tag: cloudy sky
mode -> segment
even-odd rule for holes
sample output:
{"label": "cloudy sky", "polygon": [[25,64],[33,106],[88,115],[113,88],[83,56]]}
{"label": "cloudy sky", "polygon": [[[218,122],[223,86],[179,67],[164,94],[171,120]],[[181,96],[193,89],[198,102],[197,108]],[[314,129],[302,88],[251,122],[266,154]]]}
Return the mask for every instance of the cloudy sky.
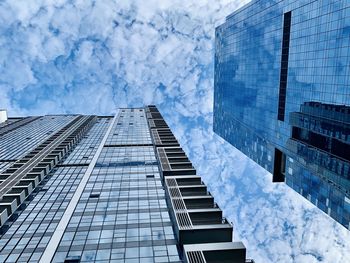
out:
{"label": "cloudy sky", "polygon": [[235,239],[243,241],[248,249],[248,256],[261,263],[272,262],[320,262],[343,263],[350,259],[350,232],[327,216],[283,184],[271,184],[271,175],[212,133],[214,28],[225,20],[225,16],[249,1],[221,0],[212,1],[196,0],[150,0],[98,1],[76,0],[8,0],[0,0],[0,108],[7,108],[10,116],[25,115],[41,115],[51,113],[78,113],[109,114],[119,107],[130,107],[156,104],[177,136],[228,218],[234,224]]}

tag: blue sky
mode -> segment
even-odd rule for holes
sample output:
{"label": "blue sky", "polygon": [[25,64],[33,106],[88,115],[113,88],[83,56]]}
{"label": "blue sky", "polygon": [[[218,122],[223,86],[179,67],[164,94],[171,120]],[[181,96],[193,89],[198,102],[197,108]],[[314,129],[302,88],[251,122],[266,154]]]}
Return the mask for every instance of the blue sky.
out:
{"label": "blue sky", "polygon": [[143,1],[139,0],[122,1],[52,0],[14,0],[6,1],[0,0],[0,108],[7,108],[10,116],[25,115],[41,115],[51,113],[76,113],[109,114],[119,107],[135,107],[147,104],[156,104],[173,130],[226,215],[234,223],[235,239],[243,241],[247,247],[249,256],[259,262],[333,262],[346,262],[350,257],[350,232],[327,216],[283,184],[271,184],[271,175],[212,133],[214,28],[225,20],[226,16],[248,1],[156,0]]}

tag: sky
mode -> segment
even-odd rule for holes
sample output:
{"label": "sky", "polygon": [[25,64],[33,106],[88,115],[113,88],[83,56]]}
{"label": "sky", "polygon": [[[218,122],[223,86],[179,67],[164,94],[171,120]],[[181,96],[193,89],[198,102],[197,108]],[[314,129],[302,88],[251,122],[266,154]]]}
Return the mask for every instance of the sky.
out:
{"label": "sky", "polygon": [[330,218],[284,184],[273,184],[271,175],[212,132],[213,100],[213,83],[214,33],[215,27],[224,22],[226,16],[249,1],[221,0],[212,1],[194,0],[147,0],[110,1],[64,0],[0,0],[0,108],[7,108],[9,116],[20,116],[62,113],[110,114],[120,107],[137,107],[149,104],[156,104],[212,193],[227,218],[234,224],[234,239],[243,241],[247,248],[248,257],[262,263],[271,262],[290,262],[303,263],[324,262],[339,263],[350,262],[350,232]]}

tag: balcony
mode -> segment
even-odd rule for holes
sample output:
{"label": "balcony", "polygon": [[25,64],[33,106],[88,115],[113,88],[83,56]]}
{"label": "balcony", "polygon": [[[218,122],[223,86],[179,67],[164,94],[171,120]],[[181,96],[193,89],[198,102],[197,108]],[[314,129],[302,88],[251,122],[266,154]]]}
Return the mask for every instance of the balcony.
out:
{"label": "balcony", "polygon": [[204,185],[188,185],[186,186],[181,186],[179,187],[182,197],[195,196],[206,196],[207,194],[207,187]]}
{"label": "balcony", "polygon": [[158,157],[161,165],[161,170],[163,177],[169,176],[180,175],[195,175],[196,171],[192,165],[192,164],[183,151],[182,148],[178,147],[158,147],[157,150]]}
{"label": "balcony", "polygon": [[170,129],[168,128],[160,128],[156,129],[152,129],[151,132],[153,138],[154,144],[158,147],[178,147],[180,146],[174,135],[172,133]]}
{"label": "balcony", "polygon": [[213,197],[208,195],[209,196],[193,196],[183,197],[184,202],[187,209],[195,209],[210,208],[214,208],[216,204],[214,203],[214,199]]}
{"label": "balcony", "polygon": [[232,241],[232,227],[222,215],[222,211],[216,205],[213,198],[207,190],[207,188],[201,181],[199,176],[193,175],[179,175],[165,178],[167,201],[171,209],[170,213],[175,223],[175,232],[180,244],[190,244],[216,242],[228,242]]}
{"label": "balcony", "polygon": [[242,242],[224,242],[222,243],[199,244],[191,245],[184,245],[185,262],[188,263],[246,263],[250,262],[252,263],[255,261],[246,261],[246,248]]}

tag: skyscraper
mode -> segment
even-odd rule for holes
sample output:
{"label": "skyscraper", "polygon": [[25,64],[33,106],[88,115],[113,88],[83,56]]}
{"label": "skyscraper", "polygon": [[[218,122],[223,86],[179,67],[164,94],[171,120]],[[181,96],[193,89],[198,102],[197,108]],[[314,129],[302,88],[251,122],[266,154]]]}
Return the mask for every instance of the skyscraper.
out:
{"label": "skyscraper", "polygon": [[114,116],[51,115],[35,117],[17,118],[10,118],[0,127],[0,262],[170,262],[186,262],[190,263],[203,262],[246,262],[246,250],[242,242],[232,242],[232,225],[223,217],[222,213],[166,123],[155,106],[149,106],[144,108],[122,109]]}
{"label": "skyscraper", "polygon": [[284,182],[344,226],[350,229],[350,75],[349,67],[350,57],[350,1],[302,1],[286,0],[272,1],[255,0],[227,17],[225,23],[216,28],[215,59],[214,131],[260,165],[273,174],[273,182]]}

